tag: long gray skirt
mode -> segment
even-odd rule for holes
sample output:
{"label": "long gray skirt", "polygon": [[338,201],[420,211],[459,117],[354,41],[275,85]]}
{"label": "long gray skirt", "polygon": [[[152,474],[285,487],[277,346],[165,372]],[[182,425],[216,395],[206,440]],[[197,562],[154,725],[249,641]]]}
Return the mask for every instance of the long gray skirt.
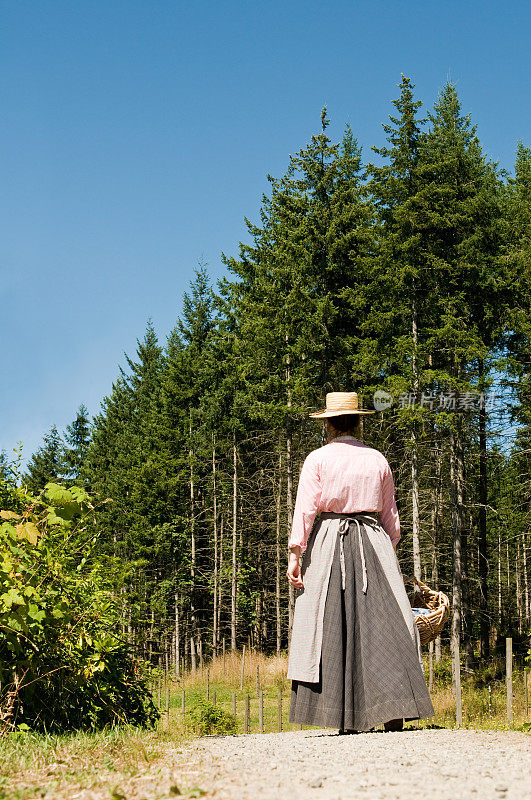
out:
{"label": "long gray skirt", "polygon": [[364,524],[361,529],[368,583],[367,594],[363,593],[363,568],[354,526],[351,522],[348,536],[344,536],[345,589],[342,588],[339,535],[336,541],[324,612],[319,681],[315,683],[292,680],[289,722],[352,730],[365,731],[393,719],[415,719],[432,716],[434,712],[416,647],[401,610],[380,563]]}

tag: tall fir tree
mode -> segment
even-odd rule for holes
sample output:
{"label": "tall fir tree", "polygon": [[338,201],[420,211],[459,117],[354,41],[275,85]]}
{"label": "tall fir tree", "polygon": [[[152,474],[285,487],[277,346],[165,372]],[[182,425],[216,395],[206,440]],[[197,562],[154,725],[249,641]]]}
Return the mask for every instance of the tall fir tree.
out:
{"label": "tall fir tree", "polygon": [[[424,186],[416,201],[417,215],[422,224],[426,247],[426,268],[430,273],[434,291],[432,309],[434,323],[427,343],[433,355],[433,367],[438,386],[447,387],[460,395],[475,391],[479,379],[486,385],[487,371],[485,367],[497,335],[497,318],[501,312],[497,270],[499,250],[497,227],[500,217],[496,169],[485,158],[470,115],[463,115],[455,86],[447,83],[429,117],[432,127],[422,144],[420,173]],[[467,458],[471,445],[471,418],[477,415],[478,410],[464,407],[453,409],[451,405],[440,416],[442,425],[447,427],[450,444],[450,472],[453,539],[453,596],[452,641],[454,649],[459,647],[464,624],[468,664],[472,662],[470,597],[472,583],[466,579],[469,560],[466,508],[472,497],[467,497]],[[490,288],[482,306],[477,305],[477,283]],[[481,610],[486,621],[486,597]],[[485,486],[481,496],[485,505]],[[469,496],[472,484],[468,481]]]}
{"label": "tall fir tree", "polygon": [[71,424],[67,426],[64,436],[65,444],[64,453],[65,471],[65,475],[68,481],[78,484],[84,482],[81,476],[85,459],[90,442],[90,420],[86,406],[82,403],[77,412],[76,417]]}
{"label": "tall fir tree", "polygon": [[423,233],[415,212],[415,203],[422,186],[419,174],[419,152],[423,139],[422,127],[426,120],[417,118],[422,102],[414,99],[414,83],[402,74],[399,98],[393,102],[397,112],[384,127],[388,146],[372,148],[384,162],[380,167],[371,163],[369,189],[378,210],[377,246],[372,266],[371,284],[372,304],[363,326],[362,362],[375,390],[383,386],[394,396],[412,396],[414,400],[396,408],[394,416],[400,430],[398,450],[407,450],[410,476],[399,476],[399,483],[411,488],[407,514],[402,514],[405,523],[411,519],[412,548],[411,557],[414,578],[421,579],[422,573],[420,532],[421,524],[420,499],[419,452],[426,408],[418,408],[417,401],[430,382],[431,374],[430,353],[427,344],[427,330],[431,324],[430,301],[432,287],[426,261]]}
{"label": "tall fir tree", "polygon": [[31,492],[39,493],[49,481],[61,480],[65,474],[64,451],[64,444],[56,426],[52,425],[48,434],[43,437],[43,444],[31,457],[27,466],[27,472],[23,480]]}

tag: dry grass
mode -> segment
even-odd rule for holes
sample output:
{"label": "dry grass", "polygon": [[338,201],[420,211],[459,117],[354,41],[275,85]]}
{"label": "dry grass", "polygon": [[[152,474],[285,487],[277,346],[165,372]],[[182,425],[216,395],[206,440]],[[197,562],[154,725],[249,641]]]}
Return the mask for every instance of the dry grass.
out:
{"label": "dry grass", "polygon": [[[288,661],[285,654],[267,656],[259,652],[246,650],[245,655],[243,682],[243,689],[256,689],[257,667],[259,676],[261,688],[269,689],[273,686],[279,688],[286,688],[288,684],[286,678]],[[206,685],[207,672],[212,684],[219,684],[230,689],[239,690],[241,684],[242,652],[227,652],[225,658],[219,656],[211,660],[205,668],[199,669],[194,673],[189,672],[180,684],[184,690],[200,685]]]}

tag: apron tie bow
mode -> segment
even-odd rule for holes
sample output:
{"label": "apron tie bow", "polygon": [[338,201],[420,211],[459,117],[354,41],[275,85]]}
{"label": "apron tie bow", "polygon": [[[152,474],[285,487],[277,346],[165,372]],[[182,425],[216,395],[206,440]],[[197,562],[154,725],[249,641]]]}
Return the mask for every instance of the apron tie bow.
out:
{"label": "apron tie bow", "polygon": [[[358,540],[363,576],[363,585],[362,590],[365,595],[367,591],[368,582],[366,564],[360,520],[356,515],[351,517],[346,517],[341,519],[338,532],[340,539],[339,543],[340,555],[340,560],[342,587],[343,591],[346,586],[346,575],[344,551],[344,537],[349,531],[350,522],[356,523],[358,532]],[[367,520],[371,527],[379,527],[379,523],[377,519],[368,515],[364,516],[363,523]]]}

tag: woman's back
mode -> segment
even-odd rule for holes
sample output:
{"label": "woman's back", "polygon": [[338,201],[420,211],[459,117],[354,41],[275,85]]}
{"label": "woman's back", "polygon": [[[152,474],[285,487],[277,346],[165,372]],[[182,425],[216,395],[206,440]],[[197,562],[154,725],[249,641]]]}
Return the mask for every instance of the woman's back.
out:
{"label": "woman's back", "polygon": [[350,436],[341,436],[326,445],[311,452],[305,460],[301,473],[289,546],[299,544],[303,552],[317,514],[322,512],[349,513],[368,511],[379,512],[381,524],[395,545],[400,538],[400,523],[394,495],[394,483],[390,467],[384,455],[379,451]]}

